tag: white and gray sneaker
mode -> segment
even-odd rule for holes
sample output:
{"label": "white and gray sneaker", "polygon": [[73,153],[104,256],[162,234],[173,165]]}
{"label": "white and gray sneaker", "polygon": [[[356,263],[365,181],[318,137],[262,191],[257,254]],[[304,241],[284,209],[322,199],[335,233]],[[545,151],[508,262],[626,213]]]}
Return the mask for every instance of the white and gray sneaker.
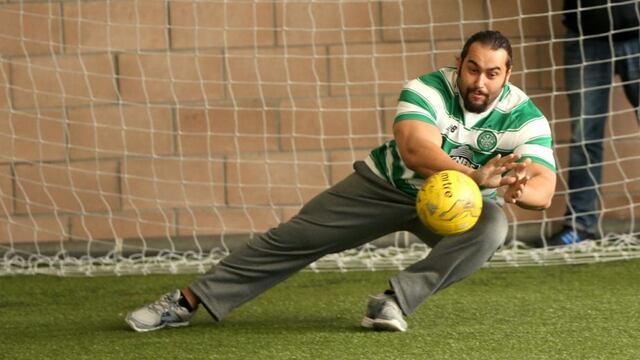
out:
{"label": "white and gray sneaker", "polygon": [[189,310],[178,303],[181,295],[180,290],[176,290],[162,296],[160,299],[139,308],[131,312],[126,316],[125,320],[132,329],[138,332],[145,332],[157,330],[166,327],[173,327],[188,326],[191,318],[195,312],[189,312]]}
{"label": "white and gray sneaker", "polygon": [[361,326],[365,328],[386,331],[398,331],[403,332],[407,330],[407,324],[403,317],[402,312],[393,295],[379,294],[375,296],[371,296],[367,305],[367,309],[366,314],[361,323]]}

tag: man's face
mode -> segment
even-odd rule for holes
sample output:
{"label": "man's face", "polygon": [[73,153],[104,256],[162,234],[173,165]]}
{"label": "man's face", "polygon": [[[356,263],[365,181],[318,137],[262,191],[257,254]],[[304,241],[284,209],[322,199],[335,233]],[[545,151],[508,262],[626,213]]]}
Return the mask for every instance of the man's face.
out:
{"label": "man's face", "polygon": [[512,70],[507,68],[508,53],[503,49],[493,50],[479,43],[475,43],[470,46],[467,56],[463,60],[458,62],[458,70],[459,76],[457,82],[458,87],[464,103],[466,110],[475,113],[482,113],[499,95],[504,85],[508,80]]}

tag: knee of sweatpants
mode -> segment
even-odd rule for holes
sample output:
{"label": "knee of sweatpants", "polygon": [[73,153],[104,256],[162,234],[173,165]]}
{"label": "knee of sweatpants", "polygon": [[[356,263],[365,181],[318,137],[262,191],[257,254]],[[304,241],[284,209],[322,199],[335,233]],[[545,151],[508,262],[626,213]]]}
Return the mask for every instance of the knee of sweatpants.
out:
{"label": "knee of sweatpants", "polygon": [[475,228],[475,238],[484,251],[493,252],[499,248],[504,242],[506,238],[508,229],[508,223],[506,215],[502,207],[492,202],[485,202],[483,212],[479,221]]}

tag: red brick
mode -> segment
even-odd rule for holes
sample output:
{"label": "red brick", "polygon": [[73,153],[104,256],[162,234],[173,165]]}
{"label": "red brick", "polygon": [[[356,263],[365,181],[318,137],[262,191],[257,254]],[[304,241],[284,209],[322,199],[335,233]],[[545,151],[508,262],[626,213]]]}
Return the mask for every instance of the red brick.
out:
{"label": "red brick", "polygon": [[538,96],[534,96],[532,99],[537,106],[541,109],[547,118],[549,120],[555,145],[559,144],[571,142],[571,132],[569,111],[568,104],[568,100],[566,96],[562,94],[556,94],[558,95]]}
{"label": "red brick", "polygon": [[618,191],[627,190],[636,192],[640,192],[640,155],[637,150],[640,146],[640,141],[635,137],[611,141],[607,141],[605,145],[603,172],[603,184],[614,184],[614,188],[610,189],[612,191]]}
{"label": "red brick", "polygon": [[127,53],[118,56],[120,75],[119,81],[122,96],[124,100],[135,102],[173,102],[177,103],[201,100],[212,100],[225,98],[223,87],[224,81],[222,56],[215,53],[175,53],[153,54],[137,54]]}
{"label": "red brick", "polygon": [[241,206],[258,205],[299,205],[307,201],[312,197],[329,186],[329,177],[322,152],[298,152],[296,153],[273,153],[241,155],[237,158],[228,160],[226,182],[229,204]]}
{"label": "red brick", "polygon": [[556,163],[558,187],[557,191],[565,191],[568,189],[569,155],[569,148],[568,144],[557,144],[554,148],[554,152],[556,157]]}
{"label": "red brick", "polygon": [[171,1],[170,6],[172,47],[180,48],[223,47],[227,48],[241,46],[266,46],[275,44],[275,32],[273,20],[273,7],[271,3],[239,2],[209,3],[190,1]]}
{"label": "red brick", "polygon": [[86,51],[136,49],[162,49],[167,47],[167,19],[164,1],[141,0],[131,1],[114,0],[106,2],[101,1],[81,2],[64,2],[64,28],[66,52],[75,51]]}
{"label": "red brick", "polygon": [[16,213],[52,213],[100,211],[115,210],[120,208],[119,179],[118,165],[115,161],[103,161],[99,162],[87,162],[40,164],[16,164]]}
{"label": "red brick", "polygon": [[[538,53],[538,58],[540,62],[539,68],[536,70],[540,71],[541,77],[541,88],[546,89],[551,89],[564,90],[564,44],[560,41],[554,41],[548,42],[548,39],[541,44],[527,44],[526,47],[536,49]],[[558,37],[562,37],[562,35],[555,35]],[[527,57],[526,61],[529,61]]]}
{"label": "red brick", "polygon": [[352,97],[347,99],[341,98],[335,98],[311,100],[298,100],[283,103],[281,113],[282,120],[281,131],[283,139],[282,148],[286,150],[294,149],[298,151],[304,150],[355,149],[359,148],[368,149],[379,144],[382,124],[381,119],[381,105],[376,97]]}
{"label": "red brick", "polygon": [[378,4],[374,2],[357,2],[353,3],[347,2],[288,2],[284,3],[276,2],[276,17],[278,44],[290,45],[327,44],[337,44],[378,41],[380,37],[378,29],[380,28],[379,19]]}
{"label": "red brick", "polygon": [[142,239],[150,237],[166,237],[175,235],[175,216],[172,210],[163,210],[159,211],[137,211],[119,212],[107,214],[82,214],[79,216],[72,216],[70,220],[71,228],[71,238],[77,240],[112,239]]}
{"label": "red brick", "polygon": [[565,74],[564,65],[564,53],[562,45],[560,42],[553,42],[551,45],[551,50],[545,52],[545,53],[542,57],[543,60],[542,67],[547,67],[547,70],[542,70],[541,79],[541,88],[550,91],[563,91],[566,89],[564,76]]}
{"label": "red brick", "polygon": [[[465,0],[454,2],[447,0],[432,0],[429,6],[431,11],[430,17],[434,24],[451,23],[458,25],[463,22],[486,20],[488,16],[484,4],[475,0]],[[425,6],[424,2],[418,0],[405,3],[405,1],[401,1],[405,7],[405,15],[415,16],[420,14],[418,7]]]}
{"label": "red brick", "polygon": [[57,2],[49,2],[45,3],[34,3],[6,4],[0,5],[0,52],[3,56],[20,55],[24,56],[40,54],[59,53],[62,41],[61,32],[61,5]]}
{"label": "red brick", "polygon": [[558,145],[559,144],[565,144],[571,142],[571,131],[570,122],[568,118],[560,118],[550,122],[551,126],[553,137],[554,144]]}
{"label": "red brick", "polygon": [[264,232],[278,224],[279,213],[278,209],[266,207],[252,207],[238,208],[214,207],[188,209],[179,209],[178,216],[179,227],[178,228],[178,235],[185,236],[199,236],[206,235],[259,233]]}
{"label": "red brick", "polygon": [[604,194],[601,199],[601,215],[606,219],[626,219],[637,218],[638,211],[639,209],[637,204],[640,202],[640,195],[638,192],[632,193],[622,190],[617,191],[612,188],[616,188],[620,189],[619,185],[614,185],[610,186],[604,186],[601,191]]}
{"label": "red brick", "polygon": [[460,3],[447,0],[431,0],[428,4],[421,0],[403,0],[401,1],[385,1],[381,3],[382,11],[383,36],[386,41],[422,41],[427,42],[443,40],[453,40],[468,36],[475,32],[485,28],[486,24],[477,21],[486,20],[486,13],[483,2],[474,0],[464,0]]}
{"label": "red brick", "polygon": [[355,161],[364,160],[369,155],[370,151],[368,150],[359,150],[355,151],[335,151],[331,152],[330,163],[331,184],[334,185],[348,176],[353,173],[353,164]]}
{"label": "red brick", "polygon": [[[611,220],[629,220],[633,219],[633,222],[627,221],[624,223],[627,230],[621,230],[624,231],[637,231],[631,229],[636,220],[637,215],[640,211],[640,207],[636,204],[640,198],[635,198],[633,203],[628,202],[627,196],[623,196],[608,199],[609,203],[614,200],[619,202],[606,206],[601,212],[603,220],[602,225],[605,230]],[[616,227],[615,233],[620,233],[622,231],[617,229]]]}
{"label": "red brick", "polygon": [[[557,36],[565,31],[562,25],[562,16],[558,14],[554,15],[546,14],[532,14],[524,16],[511,15],[504,17],[496,18],[491,21],[492,29],[499,31],[512,40],[524,37],[529,39],[536,38],[543,39],[547,42],[552,35]],[[515,3],[507,0],[503,0],[504,2]]]}
{"label": "red brick", "polygon": [[13,212],[13,201],[14,195],[12,181],[12,174],[10,166],[0,166],[0,217],[5,217]]}
{"label": "red brick", "polygon": [[218,159],[155,159],[151,159],[128,159],[122,162],[123,181],[123,205],[125,209],[160,209],[174,207],[208,206],[225,204],[223,162]]}
{"label": "red brick", "polygon": [[182,156],[199,155],[239,154],[250,152],[261,152],[278,150],[278,125],[275,111],[263,107],[261,101],[253,101],[240,103],[216,105],[207,109],[201,108],[179,108],[177,112],[178,124],[178,151]]}
{"label": "red brick", "polygon": [[488,5],[492,16],[492,27],[496,30],[503,32],[506,36],[517,38],[522,36],[531,37],[544,37],[548,38],[551,34],[563,34],[563,29],[561,22],[563,16],[561,12],[562,8],[562,0],[553,0],[552,2],[538,1],[531,1],[517,2],[506,0],[491,0]]}
{"label": "red brick", "polygon": [[429,59],[428,64],[434,63],[431,67],[431,71],[445,67],[449,67],[456,66],[462,48],[464,44],[464,40],[452,40],[446,41],[444,40],[433,43],[435,44],[435,48]]}
{"label": "red brick", "polygon": [[636,113],[637,109],[629,107],[628,109],[613,110],[615,111],[619,111],[619,113],[613,113],[609,115],[607,122],[605,137],[612,137],[616,138],[621,137],[627,137],[637,135],[639,130],[637,122]]}
{"label": "red brick", "polygon": [[107,106],[80,108],[71,109],[68,113],[69,121],[69,151],[71,159],[101,157],[126,156],[142,156],[171,154],[173,150],[173,139],[172,110],[166,107]]}
{"label": "red brick", "polygon": [[38,113],[20,112],[0,112],[0,152],[6,158],[2,160],[22,161],[65,160],[65,119],[61,111],[43,111]]}
{"label": "red brick", "polygon": [[227,50],[228,64],[227,81],[229,88],[229,94],[235,98],[308,97],[324,96],[328,94],[327,53],[325,48],[293,47],[289,48],[275,48],[231,49]]}
{"label": "red brick", "polygon": [[618,137],[623,136],[627,137],[638,134],[637,109],[632,106],[625,95],[619,77],[614,78],[615,83],[612,87],[610,113],[607,119],[606,133],[605,137]]}
{"label": "red brick", "polygon": [[529,1],[527,5],[527,1],[521,2],[517,2],[506,0],[489,0],[488,5],[491,11],[491,14],[494,19],[498,19],[511,17],[526,16],[538,14],[547,14],[551,9],[548,9],[548,5],[546,1]]}
{"label": "red brick", "polygon": [[48,57],[15,58],[11,63],[12,85],[14,104],[15,108],[36,108],[53,107],[112,101],[117,100],[113,70],[114,66],[112,59],[108,54],[89,54]]}
{"label": "red brick", "polygon": [[36,216],[15,216],[7,218],[0,218],[0,243],[6,244],[15,243],[27,243],[31,242],[38,243],[44,242],[63,241],[68,238],[68,217],[56,215],[38,215]]}
{"label": "red brick", "polygon": [[0,59],[0,109],[4,109],[9,108],[11,103],[9,93],[10,95],[10,66],[8,62],[2,61]]}
{"label": "red brick", "polygon": [[298,214],[301,209],[302,206],[285,206],[283,207],[282,208],[282,222],[284,222],[288,221],[292,218]]}
{"label": "red brick", "polygon": [[[430,18],[429,5],[423,1],[411,0],[398,0],[396,1],[386,1],[381,3],[382,13],[383,36],[386,41],[400,41],[404,40],[409,41],[417,40],[422,41],[427,41],[432,38],[429,24],[428,23]],[[450,7],[447,12],[451,11]],[[435,21],[430,25],[434,25]]]}
{"label": "red brick", "polygon": [[399,93],[396,95],[384,96],[382,104],[383,108],[382,109],[384,127],[382,128],[381,137],[381,142],[383,142],[393,138],[393,126],[395,118],[398,103]]}
{"label": "red brick", "polygon": [[[548,63],[550,53],[549,43],[541,44],[531,44],[525,43],[523,44],[516,44],[512,45],[513,53],[513,66],[512,75],[510,80],[513,84],[517,82],[519,87],[528,93],[534,90],[542,89],[544,83],[548,83],[548,79],[551,74],[549,70],[550,66]],[[548,78],[543,80],[544,76]]]}
{"label": "red brick", "polygon": [[415,78],[425,73],[434,70],[425,66],[429,61],[429,45],[425,43],[366,45],[333,46],[330,48],[331,88],[331,95],[354,95],[359,94],[400,93],[404,81]]}
{"label": "red brick", "polygon": [[546,90],[540,90],[540,84],[542,75],[541,71],[535,70],[524,71],[518,70],[514,70],[509,80],[512,84],[516,86],[530,96],[531,96],[539,92],[548,93]]}
{"label": "red brick", "polygon": [[547,219],[559,218],[564,216],[567,201],[565,196],[556,192],[552,200],[552,203],[550,208],[544,211],[545,217]]}

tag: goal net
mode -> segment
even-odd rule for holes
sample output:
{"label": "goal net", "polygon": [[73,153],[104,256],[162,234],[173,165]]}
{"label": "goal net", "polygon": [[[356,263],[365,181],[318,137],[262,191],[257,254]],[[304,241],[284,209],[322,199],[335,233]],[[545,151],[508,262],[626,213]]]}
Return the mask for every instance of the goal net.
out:
{"label": "goal net", "polygon": [[[507,243],[487,265],[514,266],[590,262],[639,257],[636,219],[640,188],[640,163],[636,111],[623,95],[623,81],[616,77],[608,100],[610,107],[604,140],[603,183],[596,187],[601,210],[596,214],[601,237],[575,246],[532,248],[530,243],[547,238],[562,225],[570,191],[567,185],[569,147],[585,145],[572,143],[564,74],[563,45],[565,37],[562,1],[450,0],[313,1],[265,0],[201,1],[113,0],[38,0],[0,3],[0,275],[29,273],[78,274],[204,271],[243,242],[292,217],[308,199],[350,174],[353,161],[364,159],[370,150],[391,137],[397,97],[405,81],[441,67],[453,65],[466,37],[479,30],[496,28],[511,39],[514,49],[513,83],[523,89],[549,118],[554,133],[559,180],[552,208],[537,213],[506,206],[511,225]],[[429,250],[409,233],[395,233],[357,249],[325,257],[310,266],[311,270],[399,269],[425,256]]]}

